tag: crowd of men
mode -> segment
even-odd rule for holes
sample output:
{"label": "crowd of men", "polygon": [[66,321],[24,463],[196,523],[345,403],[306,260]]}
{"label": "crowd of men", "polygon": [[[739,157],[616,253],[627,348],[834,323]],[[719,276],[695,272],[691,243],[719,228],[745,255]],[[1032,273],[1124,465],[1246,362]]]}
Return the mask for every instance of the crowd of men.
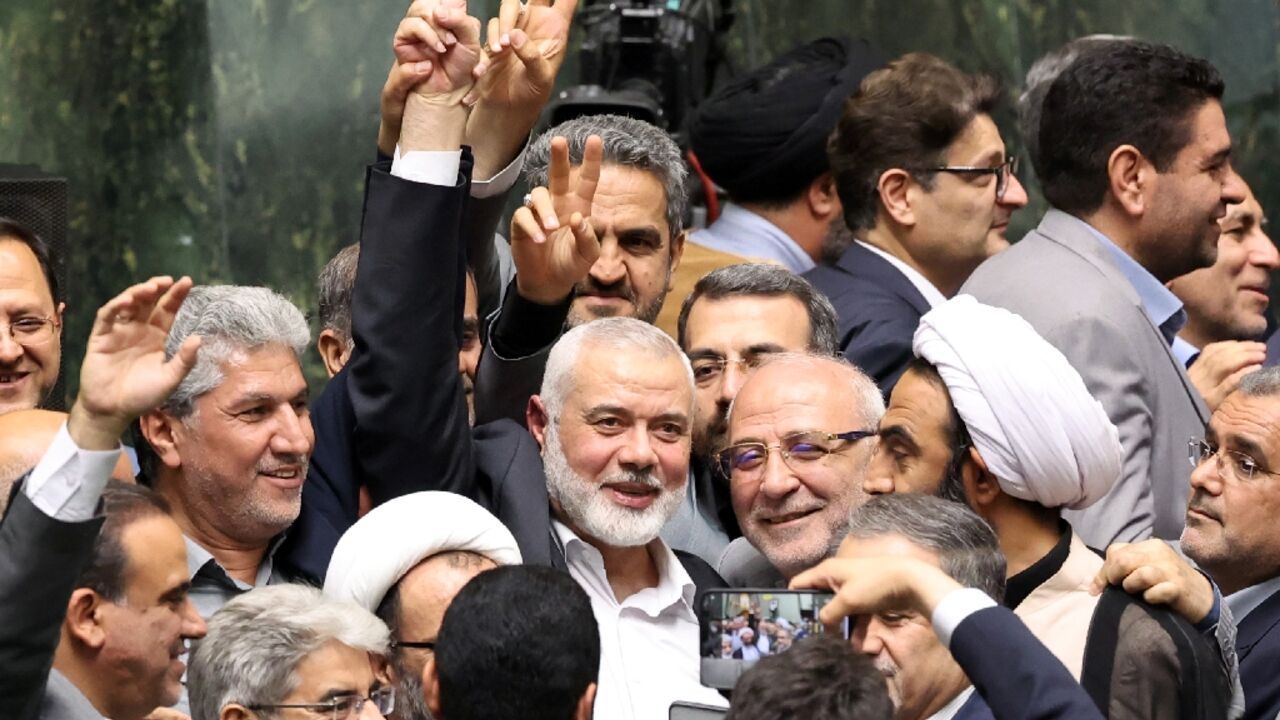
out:
{"label": "crowd of men", "polygon": [[[736,719],[1278,718],[1280,713],[1280,371],[1267,294],[1279,258],[1258,200],[1234,169],[1218,70],[1173,47],[1110,35],[1077,39],[1035,63],[1016,110],[1028,157],[1051,210],[1014,245],[1005,234],[1028,197],[993,114],[1003,94],[996,82],[920,52],[885,61],[868,44],[821,38],[739,78],[702,103],[690,126],[691,151],[730,200],[706,229],[689,232],[686,156],[665,131],[635,118],[587,114],[534,134],[567,49],[575,0],[503,0],[498,17],[481,21],[459,0],[416,0],[397,28],[358,244],[342,250],[321,274],[319,352],[331,379],[313,399],[301,370],[312,339],[303,311],[268,287],[194,286],[189,278],[154,277],[125,290],[97,311],[70,413],[41,410],[58,378],[65,307],[47,244],[22,224],[0,219],[0,718],[132,720],[314,718],[648,720],[708,711]],[[773,619],[725,619],[711,648],[700,634],[697,599],[710,588],[787,588],[834,592],[816,619],[834,629],[847,617],[850,639]],[[701,657],[758,659],[729,694],[701,682]],[[510,218],[502,208],[521,175],[531,189]]]}

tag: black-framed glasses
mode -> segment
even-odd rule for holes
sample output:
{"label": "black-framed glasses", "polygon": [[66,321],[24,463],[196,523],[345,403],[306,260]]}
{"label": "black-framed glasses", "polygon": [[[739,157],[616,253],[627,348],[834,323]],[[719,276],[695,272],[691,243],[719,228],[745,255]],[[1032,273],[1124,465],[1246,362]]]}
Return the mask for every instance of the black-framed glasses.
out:
{"label": "black-framed glasses", "polygon": [[436,643],[435,641],[405,641],[393,640],[389,643],[391,648],[404,648],[434,650]]}
{"label": "black-framed glasses", "polygon": [[875,430],[854,430],[840,433],[827,433],[819,431],[806,431],[793,433],[780,438],[779,442],[772,444],[757,442],[743,442],[730,445],[717,453],[717,467],[724,477],[742,476],[753,477],[763,472],[770,450],[778,450],[785,464],[795,472],[802,472],[829,455],[842,449],[846,445],[877,434]]}
{"label": "black-framed glasses", "polygon": [[1269,471],[1251,457],[1246,454],[1213,446],[1203,440],[1191,439],[1188,443],[1188,459],[1193,467],[1198,467],[1211,458],[1216,459],[1216,470],[1221,477],[1247,481],[1252,480],[1255,475],[1280,476],[1280,473]]}
{"label": "black-framed glasses", "polygon": [[1019,162],[1018,157],[1014,155],[1008,155],[1004,162],[999,165],[991,167],[971,166],[939,166],[923,168],[924,171],[935,172],[943,172],[968,175],[991,174],[996,176],[996,200],[1002,200],[1009,186],[1009,178],[1017,173]]}
{"label": "black-framed glasses", "polygon": [[381,715],[385,716],[393,712],[395,707],[395,689],[391,685],[371,692],[367,697],[355,694],[337,696],[325,703],[273,704],[259,704],[247,705],[247,709],[256,710],[300,709],[325,714],[333,720],[351,720],[360,716],[366,702],[373,702],[375,707]]}

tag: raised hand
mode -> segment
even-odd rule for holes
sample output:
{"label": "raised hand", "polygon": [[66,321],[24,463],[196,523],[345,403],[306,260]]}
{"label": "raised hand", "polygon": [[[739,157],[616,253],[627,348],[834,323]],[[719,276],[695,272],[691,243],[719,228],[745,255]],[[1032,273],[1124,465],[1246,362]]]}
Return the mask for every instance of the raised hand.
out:
{"label": "raised hand", "polygon": [[397,62],[401,65],[412,64],[418,80],[410,92],[434,103],[450,106],[458,105],[470,92],[477,76],[483,74],[486,64],[480,45],[479,19],[467,15],[466,0],[416,0],[398,27],[392,43]]}
{"label": "raised hand", "polygon": [[1266,356],[1266,347],[1264,343],[1247,341],[1224,341],[1208,344],[1188,370],[1189,379],[1200,393],[1211,412],[1232,392],[1237,388],[1241,379],[1246,375],[1261,368]]}
{"label": "raised hand", "polygon": [[820,610],[819,618],[825,625],[834,625],[845,617],[891,610],[910,610],[928,618],[946,594],[963,587],[938,567],[919,559],[901,556],[863,558],[831,558],[793,578],[790,584],[791,589],[807,588],[829,590],[835,593],[835,598]]}
{"label": "raised hand", "polygon": [[170,360],[165,358],[165,343],[175,315],[192,287],[191,278],[184,277],[176,282],[171,277],[157,277],[129,288],[98,310],[81,369],[79,394],[70,414],[67,428],[79,446],[86,449],[102,449],[114,447],[133,419],[164,402],[195,364],[200,341],[198,336],[188,337]]}
{"label": "raised hand", "polygon": [[511,230],[512,257],[517,269],[517,289],[521,296],[531,301],[549,305],[561,302],[586,275],[600,254],[600,245],[591,221],[592,203],[599,179],[604,145],[599,136],[590,136],[586,142],[582,164],[574,179],[569,157],[568,142],[563,136],[551,139],[549,187],[536,187],[529,193],[529,201],[513,215]]}
{"label": "raised hand", "polygon": [[1214,605],[1214,591],[1209,581],[1162,540],[1152,539],[1133,544],[1117,543],[1108,547],[1104,564],[1089,588],[1093,594],[1099,594],[1109,585],[1117,585],[1132,595],[1140,595],[1147,603],[1166,605],[1192,623],[1198,623],[1208,615]]}

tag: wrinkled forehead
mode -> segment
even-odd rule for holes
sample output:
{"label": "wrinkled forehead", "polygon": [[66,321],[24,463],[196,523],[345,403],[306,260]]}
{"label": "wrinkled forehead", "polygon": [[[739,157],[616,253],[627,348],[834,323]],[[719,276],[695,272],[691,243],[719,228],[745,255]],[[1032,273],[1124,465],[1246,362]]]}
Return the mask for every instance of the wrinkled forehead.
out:
{"label": "wrinkled forehead", "polygon": [[1237,390],[1227,397],[1212,414],[1206,433],[1208,438],[1231,448],[1265,456],[1258,460],[1280,461],[1280,395],[1249,396]]}
{"label": "wrinkled forehead", "polygon": [[586,342],[568,378],[571,384],[566,399],[566,407],[582,409],[603,405],[615,405],[640,413],[646,410],[658,412],[676,411],[687,413],[692,406],[693,398],[691,378],[682,356],[675,352],[665,353],[632,348],[623,350],[596,342]]}

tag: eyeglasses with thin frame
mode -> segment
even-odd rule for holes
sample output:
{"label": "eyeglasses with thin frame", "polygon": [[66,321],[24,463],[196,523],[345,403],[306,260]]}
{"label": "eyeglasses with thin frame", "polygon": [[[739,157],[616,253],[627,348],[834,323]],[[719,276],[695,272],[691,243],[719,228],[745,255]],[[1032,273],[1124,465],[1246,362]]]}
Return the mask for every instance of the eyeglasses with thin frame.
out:
{"label": "eyeglasses with thin frame", "polygon": [[58,321],[53,317],[24,316],[8,322],[0,321],[0,328],[5,328],[10,337],[17,343],[32,345],[41,344],[52,339]]}
{"label": "eyeglasses with thin frame", "polygon": [[991,167],[971,166],[939,166],[922,168],[921,170],[931,172],[944,172],[956,174],[974,175],[981,174],[992,174],[996,176],[996,196],[997,201],[1003,200],[1005,194],[1009,186],[1009,178],[1017,173],[1019,162],[1018,157],[1014,155],[1008,155],[1004,162],[999,165]]}
{"label": "eyeglasses with thin frame", "polygon": [[376,709],[384,717],[393,712],[395,708],[395,689],[391,685],[371,692],[367,697],[354,694],[336,696],[326,703],[272,704],[257,704],[245,706],[249,709],[257,710],[301,709],[324,714],[332,720],[352,720],[359,717],[366,702],[373,702]]}
{"label": "eyeglasses with thin frame", "polygon": [[1188,443],[1188,459],[1193,467],[1198,467],[1212,457],[1216,460],[1216,470],[1221,477],[1245,481],[1250,481],[1256,475],[1280,476],[1280,473],[1269,471],[1247,454],[1213,446],[1204,440],[1191,439]]}
{"label": "eyeglasses with thin frame", "polygon": [[801,473],[847,445],[877,434],[875,430],[855,430],[839,433],[829,433],[818,431],[801,431],[784,436],[777,443],[769,444],[754,441],[737,443],[727,447],[717,453],[717,467],[724,477],[729,478],[736,476],[754,477],[763,472],[769,453],[774,450],[778,450],[785,464],[795,472]]}
{"label": "eyeglasses with thin frame", "polygon": [[753,353],[739,357],[733,360],[720,356],[699,357],[691,361],[694,379],[697,386],[706,387],[720,379],[729,365],[734,365],[740,373],[747,373],[757,368],[767,360],[773,353]]}

